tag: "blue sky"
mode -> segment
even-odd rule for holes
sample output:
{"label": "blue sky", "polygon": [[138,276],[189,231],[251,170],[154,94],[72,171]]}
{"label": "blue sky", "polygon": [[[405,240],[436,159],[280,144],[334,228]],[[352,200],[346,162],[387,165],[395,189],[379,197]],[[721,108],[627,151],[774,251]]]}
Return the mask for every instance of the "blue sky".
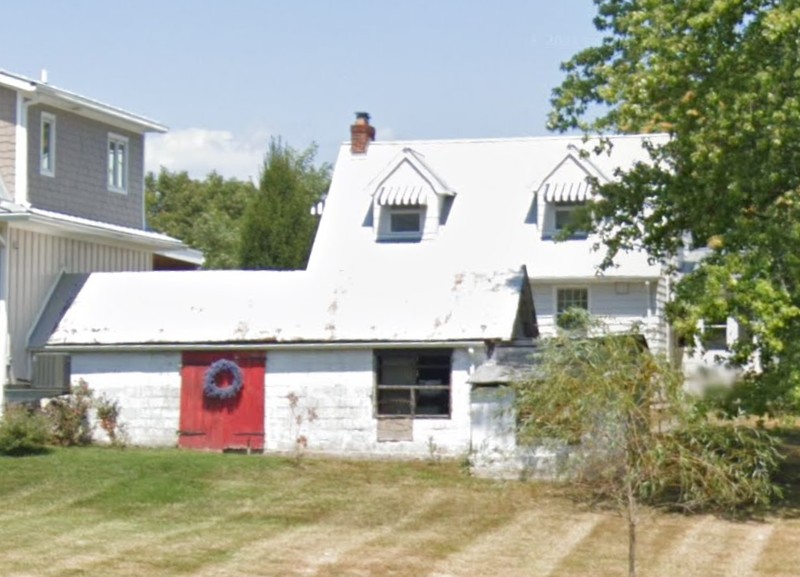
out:
{"label": "blue sky", "polygon": [[338,145],[348,138],[354,111],[369,111],[379,140],[525,136],[546,134],[545,123],[551,89],[563,77],[558,65],[578,50],[596,43],[600,37],[591,24],[595,8],[590,0],[399,1],[171,0],[102,1],[98,0],[39,0],[5,3],[1,12],[6,23],[0,36],[0,68],[35,78],[46,67],[50,83],[163,122],[171,129],[167,137],[148,138],[148,169],[165,166],[201,177],[214,168],[226,176],[245,178],[256,176],[270,135],[280,136],[296,149],[317,142],[319,161],[334,161]]}

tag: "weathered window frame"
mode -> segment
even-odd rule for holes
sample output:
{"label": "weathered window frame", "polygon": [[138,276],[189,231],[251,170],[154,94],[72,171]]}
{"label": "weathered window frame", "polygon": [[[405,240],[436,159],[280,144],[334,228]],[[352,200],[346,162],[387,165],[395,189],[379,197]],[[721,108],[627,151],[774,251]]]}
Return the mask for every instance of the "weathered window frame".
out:
{"label": "weathered window frame", "polygon": [[[451,417],[452,409],[452,361],[453,351],[449,349],[390,349],[374,351],[375,376],[374,413],[377,418],[447,419]],[[389,376],[386,372],[392,366],[395,370],[395,376]],[[406,378],[402,378],[402,371],[406,372]]]}

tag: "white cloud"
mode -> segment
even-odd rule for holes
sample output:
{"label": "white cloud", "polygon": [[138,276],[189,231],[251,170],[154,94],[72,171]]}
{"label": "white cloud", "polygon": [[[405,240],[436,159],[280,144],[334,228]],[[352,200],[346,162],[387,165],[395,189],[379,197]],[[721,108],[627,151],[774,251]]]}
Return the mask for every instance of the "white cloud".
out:
{"label": "white cloud", "polygon": [[145,167],[147,171],[158,172],[161,166],[173,171],[187,171],[191,177],[201,179],[213,170],[227,178],[236,178],[244,180],[256,180],[269,143],[269,133],[257,132],[243,136],[238,136],[229,131],[198,128],[178,129],[162,135],[151,135],[147,138],[145,158]]}

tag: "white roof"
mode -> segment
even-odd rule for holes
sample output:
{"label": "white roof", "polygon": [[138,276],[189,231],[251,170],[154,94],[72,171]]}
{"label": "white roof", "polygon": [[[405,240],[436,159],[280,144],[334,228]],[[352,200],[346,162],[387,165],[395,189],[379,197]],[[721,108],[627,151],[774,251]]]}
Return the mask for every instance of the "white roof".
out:
{"label": "white roof", "polygon": [[0,85],[16,90],[21,90],[30,98],[34,98],[49,105],[67,110],[76,114],[118,126],[136,133],[155,132],[167,132],[167,127],[153,120],[55,86],[17,74],[0,70]]}
{"label": "white roof", "polygon": [[385,268],[360,276],[345,274],[325,278],[305,271],[186,271],[91,274],[47,341],[47,348],[77,349],[102,347],[191,345],[244,343],[415,342],[510,340],[514,335],[514,327],[526,277],[524,269],[487,272],[445,273],[433,270],[423,277]]}
{"label": "white roof", "polygon": [[0,200],[0,222],[12,222],[36,229],[42,228],[59,230],[66,234],[95,239],[99,237],[104,239],[147,247],[151,249],[180,249],[185,247],[182,241],[161,233],[137,229],[40,209],[25,207],[6,201]]}
{"label": "white roof", "polygon": [[[593,249],[596,238],[558,243],[542,237],[542,214],[536,214],[538,196],[551,203],[587,199],[593,194],[586,178],[592,177],[604,182],[612,179],[617,167],[630,167],[634,162],[649,160],[643,145],[644,141],[666,142],[665,135],[614,136],[612,154],[584,155],[580,151],[591,151],[596,142],[584,142],[581,136],[469,140],[371,141],[365,154],[352,154],[348,142],[341,146],[308,268],[315,271],[366,270],[383,261],[412,272],[424,261],[455,270],[526,266],[531,279],[582,278],[658,278],[661,267],[649,264],[644,253],[620,254],[617,268],[598,272],[604,253]],[[420,242],[376,242],[371,213],[374,201],[377,205],[431,202],[428,193],[438,187],[453,198],[449,213],[435,235]],[[405,169],[409,176],[386,181],[386,176]],[[382,188],[386,183],[408,185],[405,190]],[[421,178],[415,182],[408,166],[416,168]],[[423,180],[432,183],[428,192],[417,184]]]}

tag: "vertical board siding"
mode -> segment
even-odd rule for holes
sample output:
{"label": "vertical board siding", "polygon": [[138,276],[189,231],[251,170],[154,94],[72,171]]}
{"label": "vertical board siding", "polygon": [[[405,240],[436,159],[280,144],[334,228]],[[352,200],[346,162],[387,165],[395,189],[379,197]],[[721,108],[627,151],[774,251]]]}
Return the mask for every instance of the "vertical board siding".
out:
{"label": "vertical board siding", "polygon": [[[181,373],[181,402],[179,444],[180,448],[220,450],[233,449],[262,450],[264,446],[264,386],[265,356],[263,352],[254,353],[230,351],[213,352],[184,352]],[[240,368],[243,387],[235,397],[228,399],[209,399],[204,392],[206,374],[212,364],[221,359],[231,360]],[[218,375],[217,386],[223,386],[222,381],[227,381],[226,385],[230,386],[231,375],[226,374]]]}
{"label": "vertical board siding", "polygon": [[152,270],[152,253],[145,251],[93,243],[9,227],[8,257],[9,261],[9,331],[11,338],[12,372],[15,379],[29,380],[30,376],[26,348],[28,335],[49,293],[61,272],[74,273],[136,271]]}

